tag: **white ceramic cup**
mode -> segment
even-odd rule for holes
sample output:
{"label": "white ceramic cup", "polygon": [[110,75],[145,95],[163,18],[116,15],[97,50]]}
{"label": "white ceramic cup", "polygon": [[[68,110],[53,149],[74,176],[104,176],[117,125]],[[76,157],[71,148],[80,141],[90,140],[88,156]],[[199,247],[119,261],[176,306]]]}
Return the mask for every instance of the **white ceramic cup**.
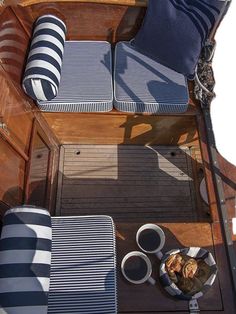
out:
{"label": "white ceramic cup", "polygon": [[[152,266],[149,258],[143,253],[139,251],[132,251],[125,255],[121,263],[121,269],[122,273],[126,280],[132,283],[137,284],[141,284],[148,281],[150,284],[155,285],[156,281],[151,276],[152,270]],[[134,257],[132,256],[137,256],[142,258],[146,263],[147,267],[147,274],[142,279],[135,281],[129,278],[126,274],[124,269],[126,261],[131,257]]]}
{"label": "white ceramic cup", "polygon": [[[145,224],[139,228],[136,234],[136,242],[140,249],[146,253],[156,254],[157,257],[161,260],[161,259],[163,255],[161,251],[164,246],[165,242],[165,235],[162,229],[158,226],[154,224]],[[160,243],[158,247],[154,250],[152,251],[148,251],[143,248],[140,244],[139,241],[139,237],[142,231],[147,230],[149,229],[154,230],[158,235],[160,238]]]}

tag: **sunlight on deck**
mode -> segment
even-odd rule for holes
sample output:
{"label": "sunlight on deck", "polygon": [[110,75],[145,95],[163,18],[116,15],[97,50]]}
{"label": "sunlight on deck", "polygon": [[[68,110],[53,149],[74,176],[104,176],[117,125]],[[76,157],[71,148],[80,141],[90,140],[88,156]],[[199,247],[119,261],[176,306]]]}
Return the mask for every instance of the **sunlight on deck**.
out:
{"label": "sunlight on deck", "polygon": [[62,184],[59,188],[61,192],[60,204],[58,206],[61,214],[71,214],[82,213],[92,214],[97,213],[110,214],[112,213],[119,216],[145,215],[171,218],[172,217],[189,217],[190,221],[196,216],[195,209],[195,200],[193,194],[191,159],[188,148],[180,148],[176,146],[159,146],[129,145],[64,145],[64,159],[62,162],[63,166],[61,170],[62,180]]}

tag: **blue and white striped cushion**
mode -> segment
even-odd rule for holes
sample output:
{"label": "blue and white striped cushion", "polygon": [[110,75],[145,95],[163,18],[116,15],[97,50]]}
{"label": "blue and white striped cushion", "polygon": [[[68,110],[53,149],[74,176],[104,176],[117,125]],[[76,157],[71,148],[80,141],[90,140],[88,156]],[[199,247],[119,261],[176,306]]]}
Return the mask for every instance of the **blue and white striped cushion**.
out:
{"label": "blue and white striped cushion", "polygon": [[114,223],[111,218],[107,216],[72,216],[70,217],[52,217],[52,230],[53,230],[51,274],[48,307],[48,314],[67,314],[71,313],[90,314],[113,314],[117,313],[116,274],[116,256]]}
{"label": "blue and white striped cushion", "polygon": [[[203,248],[195,247],[188,247],[190,248],[177,249],[166,252],[161,261],[160,270],[160,278],[163,285],[166,291],[171,295],[179,299],[184,300],[191,300],[196,299],[202,296],[206,293],[208,289],[212,286],[215,280],[217,273],[217,268],[216,263],[211,253]],[[201,291],[192,296],[185,294],[177,287],[175,283],[173,283],[169,277],[168,272],[167,274],[165,263],[169,256],[178,253],[184,254],[197,259],[203,259],[207,265],[209,265],[211,272],[209,279],[205,282]]]}
{"label": "blue and white striped cushion", "polygon": [[52,15],[44,15],[37,19],[35,26],[30,49],[23,80],[23,89],[30,97],[36,100],[51,100],[57,95],[61,77],[61,70],[64,51],[64,45],[66,33],[66,27],[63,21]]}
{"label": "blue and white striped cushion", "polygon": [[51,219],[49,214],[46,210],[29,207],[21,207],[8,210],[5,215],[3,221],[3,226],[0,243],[0,313],[17,314],[46,314],[47,310],[50,275],[51,251],[51,241],[52,237],[51,226]]}
{"label": "blue and white striped cushion", "polygon": [[188,107],[189,96],[186,78],[181,74],[171,69],[164,66],[152,59],[136,50],[129,42],[120,42],[116,45],[115,54],[114,77],[114,105],[117,110],[125,112],[158,114],[181,113],[185,112]]}
{"label": "blue and white striped cushion", "polygon": [[57,96],[53,99],[49,101],[38,101],[38,105],[41,111],[58,112],[105,112],[113,110],[113,97],[112,74],[111,45],[105,41],[66,41],[65,46],[61,78],[60,88]]}

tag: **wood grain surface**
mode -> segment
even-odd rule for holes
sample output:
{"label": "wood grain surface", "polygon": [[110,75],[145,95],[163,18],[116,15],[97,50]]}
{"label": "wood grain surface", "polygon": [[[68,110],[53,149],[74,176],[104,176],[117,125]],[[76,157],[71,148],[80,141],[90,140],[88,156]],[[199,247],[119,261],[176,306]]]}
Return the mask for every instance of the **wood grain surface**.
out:
{"label": "wood grain surface", "polygon": [[123,40],[130,40],[135,36],[143,20],[146,10],[144,7],[134,6],[105,4],[99,3],[73,2],[74,1],[64,2],[47,2],[35,3],[26,7],[17,7],[15,11],[16,12],[21,23],[25,29],[31,29],[34,22],[38,17],[44,14],[52,14],[57,16],[63,20],[67,27],[67,40],[104,40],[113,43]]}
{"label": "wood grain surface", "polygon": [[194,116],[149,116],[127,115],[114,112],[105,114],[89,113],[91,114],[55,113],[43,113],[43,115],[59,140],[63,144],[71,144],[75,143],[88,144],[138,144],[177,145],[187,145],[191,146],[197,143],[198,139],[197,129]]}
{"label": "wood grain surface", "polygon": [[[153,286],[147,283],[136,285],[128,283],[123,277],[120,270],[121,261],[125,254],[131,251],[138,249],[135,239],[136,233],[142,223],[126,223],[117,223],[117,245],[118,267],[118,300],[120,313],[152,313],[167,312],[165,313],[178,312],[183,313],[188,310],[188,302],[176,300],[167,294],[162,287],[158,278],[158,272],[160,263],[156,256],[148,255],[151,260],[153,268],[152,276],[157,280],[157,284]],[[202,247],[210,251],[214,256],[214,246],[212,233],[210,224],[204,223],[157,223],[162,227],[166,237],[166,243],[163,249],[163,253],[171,249],[193,246]],[[219,279],[218,277],[212,288],[208,291],[206,295],[199,300],[200,311],[208,311],[217,312],[223,310],[223,306],[220,287]],[[142,222],[149,223],[148,217]],[[224,313],[234,313],[232,311]],[[223,268],[219,270],[224,271]]]}
{"label": "wood grain surface", "polygon": [[[200,216],[204,221],[208,218],[199,196],[199,203],[196,202],[196,195],[200,193],[195,189],[193,182],[193,167],[197,166],[193,163],[190,149],[173,146],[115,145],[80,145],[64,145],[59,168],[61,179],[58,188],[59,198],[57,212],[62,215],[91,214],[108,214],[117,219],[141,219],[147,216],[151,219],[156,219],[182,221],[197,221]],[[199,210],[204,212],[199,215]]]}
{"label": "wood grain surface", "polygon": [[[148,0],[72,0],[74,1],[68,0],[55,0],[52,2],[58,2],[56,3],[65,2],[72,2],[76,3],[83,2],[89,3],[108,4],[115,4],[122,5],[135,6],[139,6],[146,7],[148,3]],[[45,0],[19,0],[18,3],[19,5],[24,7],[39,3],[44,3],[49,1]]]}

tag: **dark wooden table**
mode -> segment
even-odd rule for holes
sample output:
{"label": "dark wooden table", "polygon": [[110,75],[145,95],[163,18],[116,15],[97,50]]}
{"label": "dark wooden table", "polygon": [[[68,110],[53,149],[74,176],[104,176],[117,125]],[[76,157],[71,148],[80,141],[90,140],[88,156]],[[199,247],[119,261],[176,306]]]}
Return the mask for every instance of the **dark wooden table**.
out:
{"label": "dark wooden table", "polygon": [[[153,277],[157,280],[157,284],[153,286],[147,283],[136,285],[128,283],[123,277],[120,270],[121,261],[125,254],[133,250],[139,250],[135,240],[136,232],[142,224],[138,223],[117,223],[117,252],[118,258],[117,262],[118,274],[118,302],[119,313],[151,313],[174,312],[178,311],[182,313],[188,312],[188,302],[177,300],[167,294],[159,283],[158,275],[160,263],[156,256],[149,255],[152,262],[153,270]],[[222,248],[221,238],[214,236],[214,229],[209,223],[167,223],[163,224],[159,224],[163,229],[166,235],[166,243],[163,249],[163,253],[171,249],[193,246],[198,246],[209,250],[215,257],[219,269],[219,273],[216,280],[211,288],[199,301],[200,310],[207,314],[209,310],[212,313],[218,312],[225,313],[235,313],[228,299],[232,291],[226,291],[227,285],[230,290],[229,279],[227,273],[224,269],[227,265],[224,260]],[[222,295],[221,280],[224,292]],[[226,301],[227,305],[224,304]]]}

